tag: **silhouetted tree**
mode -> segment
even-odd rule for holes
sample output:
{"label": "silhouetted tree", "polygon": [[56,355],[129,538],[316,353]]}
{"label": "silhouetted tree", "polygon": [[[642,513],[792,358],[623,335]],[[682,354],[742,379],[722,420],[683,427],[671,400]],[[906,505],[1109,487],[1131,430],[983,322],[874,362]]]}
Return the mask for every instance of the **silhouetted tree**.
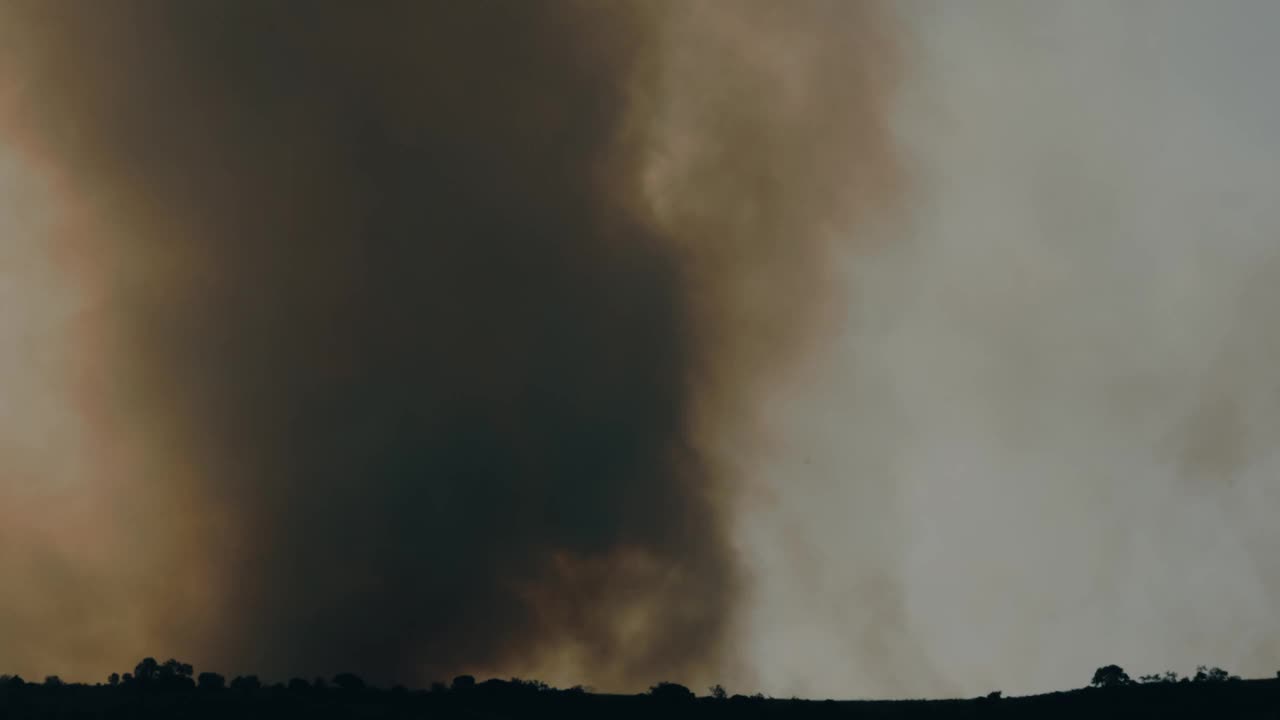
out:
{"label": "silhouetted tree", "polygon": [[1117,665],[1108,665],[1097,669],[1090,684],[1096,687],[1114,687],[1132,684],[1132,680],[1124,670]]}
{"label": "silhouetted tree", "polygon": [[58,688],[63,687],[65,683],[56,675],[46,676],[44,680],[44,686],[50,688]]}
{"label": "silhouetted tree", "polygon": [[510,679],[510,685],[513,690],[527,692],[543,692],[553,689],[545,682],[534,679],[523,679],[516,677]]}
{"label": "silhouetted tree", "polygon": [[159,678],[163,680],[172,680],[178,678],[191,678],[194,672],[192,665],[184,663],[172,658],[159,667],[158,674]]}
{"label": "silhouetted tree", "polygon": [[194,673],[193,666],[171,658],[157,668],[155,674],[155,680],[158,685],[165,688],[190,688],[196,686],[191,677]]}
{"label": "silhouetted tree", "polygon": [[358,691],[365,689],[365,683],[361,678],[352,673],[340,673],[335,675],[332,682],[334,686],[346,691]]}
{"label": "silhouetted tree", "polygon": [[1221,668],[1215,667],[1209,668],[1203,665],[1197,666],[1197,672],[1193,678],[1193,682],[1224,682],[1230,679],[1229,673]]}
{"label": "silhouetted tree", "polygon": [[224,676],[213,672],[201,672],[197,679],[197,685],[200,690],[217,691],[225,689],[226,683]]}
{"label": "silhouetted tree", "polygon": [[996,701],[1002,699],[1002,691],[991,691],[986,697],[987,700],[992,701]]}
{"label": "silhouetted tree", "polygon": [[727,697],[727,690],[720,684],[715,684],[709,688],[710,695],[713,699],[720,700],[725,700]]}
{"label": "silhouetted tree", "polygon": [[661,682],[650,688],[649,694],[652,698],[666,702],[678,702],[691,701],[695,699],[695,694],[685,686],[671,682]]}
{"label": "silhouetted tree", "polygon": [[23,678],[19,674],[8,677],[6,685],[11,688],[23,688],[26,684]]}
{"label": "silhouetted tree", "polygon": [[461,691],[473,689],[477,683],[473,675],[459,675],[454,678],[451,685],[451,689],[454,691]]}
{"label": "silhouetted tree", "polygon": [[146,657],[136,665],[133,675],[134,679],[140,683],[147,683],[154,682],[159,676],[159,664],[154,658]]}
{"label": "silhouetted tree", "polygon": [[121,679],[118,673],[112,672],[108,677],[108,685],[112,687],[117,687],[120,683]]}
{"label": "silhouetted tree", "polygon": [[258,691],[261,687],[261,683],[259,679],[256,675],[248,675],[246,676],[238,676],[231,681],[230,688],[236,691],[247,692]]}

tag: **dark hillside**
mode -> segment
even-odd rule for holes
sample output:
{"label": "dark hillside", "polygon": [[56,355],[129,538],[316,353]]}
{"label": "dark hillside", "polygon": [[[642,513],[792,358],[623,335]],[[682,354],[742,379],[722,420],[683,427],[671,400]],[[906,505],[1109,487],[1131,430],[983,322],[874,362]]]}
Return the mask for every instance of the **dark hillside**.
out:
{"label": "dark hillside", "polygon": [[1038,718],[1127,717],[1280,718],[1280,680],[1163,681],[1106,685],[1033,696],[1002,698],[999,693],[975,699],[929,700],[812,700],[767,698],[761,695],[724,697],[723,690],[701,698],[682,686],[666,683],[640,695],[597,694],[578,688],[559,690],[536,681],[491,679],[479,683],[467,676],[456,678],[450,687],[437,682],[430,690],[368,688],[358,676],[343,672],[330,681],[298,679],[265,686],[254,676],[225,679],[213,673],[201,673],[196,681],[191,666],[172,661],[161,665],[150,659],[139,664],[136,674],[114,675],[106,685],[66,684],[54,677],[37,684],[10,677],[0,678],[0,718],[11,720],[70,718],[483,718],[491,720],[510,718],[776,718],[780,717],[847,718],[968,718],[1033,717]]}

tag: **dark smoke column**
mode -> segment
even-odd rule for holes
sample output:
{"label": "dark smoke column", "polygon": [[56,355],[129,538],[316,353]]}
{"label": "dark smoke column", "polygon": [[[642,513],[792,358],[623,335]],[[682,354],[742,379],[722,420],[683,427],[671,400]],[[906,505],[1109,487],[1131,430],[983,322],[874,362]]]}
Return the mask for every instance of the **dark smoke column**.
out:
{"label": "dark smoke column", "polygon": [[[153,574],[195,576],[207,613],[186,615],[159,583],[137,588],[137,604],[154,605],[147,640],[205,665],[278,676],[356,670],[379,682],[420,682],[462,671],[533,674],[629,689],[663,678],[699,681],[714,678],[726,659],[744,584],[729,539],[732,487],[703,442],[725,408],[749,406],[752,387],[818,315],[824,253],[813,227],[843,223],[849,180],[828,158],[880,141],[868,81],[830,62],[838,41],[816,33],[832,18],[871,23],[861,5],[810,3],[790,14],[772,39],[806,56],[805,87],[839,79],[834,91],[784,90],[779,68],[761,71],[749,56],[780,6],[554,2],[182,3],[119,0],[112,3],[15,2],[0,38],[25,78],[21,127],[35,151],[63,169],[76,193],[92,198],[101,231],[65,240],[78,252],[98,255],[111,298],[97,348],[120,378],[110,397],[154,432],[153,451],[170,472],[140,476],[131,492],[164,499],[161,513],[195,530],[197,541],[171,548],[153,520],[115,509],[152,552]],[[726,52],[713,73],[698,54],[699,32]]]}

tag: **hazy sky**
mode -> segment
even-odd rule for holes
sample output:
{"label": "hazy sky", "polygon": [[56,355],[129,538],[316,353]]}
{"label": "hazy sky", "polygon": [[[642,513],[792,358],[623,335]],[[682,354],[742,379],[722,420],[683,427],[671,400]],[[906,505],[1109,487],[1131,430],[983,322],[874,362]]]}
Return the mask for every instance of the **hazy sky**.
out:
{"label": "hazy sky", "polygon": [[[1280,638],[1268,630],[1280,593],[1279,529],[1280,334],[1274,318],[1280,309],[1280,89],[1273,77],[1280,55],[1269,35],[1280,23],[1280,6],[1266,2],[981,2],[948,0],[897,4],[908,62],[895,122],[909,170],[909,208],[880,253],[849,258],[848,322],[827,356],[778,394],[774,427],[788,442],[764,473],[778,486],[778,504],[758,512],[762,527],[746,531],[765,590],[754,618],[763,679],[777,691],[871,695],[1036,691],[1083,684],[1094,667],[1113,661],[1139,674],[1213,663],[1247,675],[1270,676],[1280,662]],[[798,561],[805,583],[799,593],[785,585]]]}
{"label": "hazy sky", "polygon": [[[734,3],[673,4],[612,32],[620,51],[581,41],[534,70],[554,100],[581,98],[578,151],[520,150],[564,118],[535,97],[502,90],[491,107],[536,107],[527,137],[505,117],[481,128],[510,138],[514,181],[494,191],[493,212],[535,226],[547,219],[509,199],[524,191],[554,206],[551,223],[581,244],[512,246],[523,263],[541,262],[560,309],[610,297],[562,340],[587,350],[564,362],[515,330],[495,349],[557,368],[515,370],[473,402],[484,420],[539,423],[538,403],[508,408],[521,383],[585,383],[559,395],[578,410],[556,419],[566,438],[613,443],[594,460],[524,446],[510,467],[572,475],[573,532],[521,525],[511,535],[531,549],[437,575],[512,613],[513,649],[448,639],[427,650],[398,647],[386,673],[456,666],[560,680],[608,656],[584,682],[634,686],[679,652],[678,681],[726,680],[730,690],[842,697],[1021,693],[1084,685],[1096,666],[1117,662],[1134,675],[1213,664],[1243,675],[1270,676],[1280,665],[1280,638],[1270,628],[1280,593],[1280,328],[1280,141],[1279,4],[1262,0],[907,0],[878,7],[852,3]],[[413,329],[357,334],[371,351],[294,372],[304,379],[261,402],[251,383],[322,330],[292,331],[317,298],[361,303],[355,321],[397,302],[435,302],[413,286],[373,301],[344,273],[362,245],[342,233],[382,214],[390,237],[424,227],[403,169],[380,143],[329,158],[334,138],[440,132],[475,139],[395,84],[360,83],[421,61],[391,53],[342,78],[337,94],[367,102],[392,121],[322,119],[285,153],[255,123],[307,116],[286,103],[224,116],[175,109],[178,130],[106,96],[153,91],[109,69],[56,97],[47,82],[71,71],[43,54],[81,31],[41,25],[0,74],[0,635],[0,671],[93,678],[150,654],[273,668],[314,653],[304,643],[278,652],[213,642],[201,619],[260,610],[264,623],[292,612],[287,588],[272,601],[273,558],[316,543],[287,509],[311,500],[304,481],[327,456],[301,464],[269,440],[235,436],[250,407],[300,418],[328,397],[339,423],[375,381],[344,379],[343,395],[324,388],[348,363],[371,376],[410,370],[367,361],[390,348],[429,358]],[[248,331],[216,303],[219,275],[256,267],[256,225],[221,213],[249,207],[288,233],[319,232],[316,282],[262,296],[282,307]],[[417,574],[413,522],[413,494],[374,491],[367,528],[383,527],[376,508],[395,508],[367,599],[321,604],[280,636],[378,612],[377,582],[408,598],[394,613],[440,601],[434,588],[384,577]],[[420,439],[366,440],[397,459],[370,465],[342,431],[300,422],[282,444],[340,435],[338,459],[367,474],[440,470]],[[633,505],[637,487],[686,514],[657,524],[589,488],[623,458],[672,480],[600,480]],[[248,90],[220,84],[254,68],[201,65],[202,50],[172,51],[234,102],[270,96],[274,74]],[[266,148],[271,169],[242,188],[234,176],[253,160],[201,149],[201,132],[228,148]],[[481,570],[553,558],[556,569],[531,570],[521,601]],[[143,143],[136,159],[91,152],[156,121],[164,151]],[[243,342],[234,378],[174,363]],[[703,628],[710,649],[636,639],[657,625]],[[648,391],[615,390],[638,375],[687,381],[654,411]],[[607,76],[635,64],[651,74],[623,111]],[[171,27],[159,22],[88,30],[99,48],[132,47],[130,33]],[[169,187],[167,151],[215,170],[189,186]],[[382,660],[394,640],[353,634],[334,646]],[[628,605],[608,590],[610,561],[650,597]],[[431,443],[472,443],[452,405]],[[559,434],[502,429],[484,442],[561,443]],[[640,430],[646,442],[598,438],[582,418]],[[647,336],[628,336],[602,318],[639,307]],[[599,218],[634,219],[634,233],[597,244]],[[154,100],[185,103],[185,87],[159,68]],[[469,517],[468,497],[431,501],[430,518]],[[431,403],[447,382],[406,380],[406,397]],[[179,299],[177,314],[143,322],[146,298]],[[563,64],[586,56],[607,69],[558,80]],[[307,587],[352,592],[346,583],[292,568]],[[374,438],[391,411],[364,409],[355,415]],[[355,172],[374,178],[366,186],[301,180]],[[179,251],[152,240],[177,227],[193,234]],[[584,187],[573,178],[604,169],[623,179]],[[551,290],[536,282],[513,296],[527,306]],[[590,629],[572,627],[591,602],[604,609]],[[305,89],[299,107],[331,107],[321,90]],[[0,21],[41,18],[15,0]],[[621,405],[652,413],[642,422],[607,415]],[[468,233],[484,213],[449,209]],[[486,179],[504,164],[486,155],[474,175]],[[233,255],[216,233],[246,231]],[[427,267],[441,256],[416,249],[406,256]],[[298,171],[291,152],[325,156]],[[503,527],[510,519],[484,511],[481,527]],[[660,346],[660,370],[635,360]],[[410,634],[427,646],[439,639],[428,627]],[[286,341],[259,337],[270,327],[287,327]],[[543,191],[534,166],[556,166]],[[307,56],[344,67],[319,45]],[[505,317],[497,300],[476,317]],[[550,480],[534,496],[569,491]],[[328,209],[354,192],[351,211]],[[510,29],[513,44],[540,36]],[[503,536],[472,539],[501,550]],[[465,247],[444,260],[473,262]],[[241,555],[255,541],[272,552]]]}

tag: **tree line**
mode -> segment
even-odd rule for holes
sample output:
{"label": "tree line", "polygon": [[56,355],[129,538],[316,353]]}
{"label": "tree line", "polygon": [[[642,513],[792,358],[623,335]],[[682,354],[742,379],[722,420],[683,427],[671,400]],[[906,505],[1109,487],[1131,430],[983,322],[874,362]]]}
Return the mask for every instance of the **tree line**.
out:
{"label": "tree line", "polygon": [[[1091,687],[1118,687],[1139,684],[1178,683],[1212,683],[1240,681],[1240,676],[1231,674],[1221,668],[1202,665],[1198,666],[1194,675],[1180,677],[1176,672],[1168,671],[1161,673],[1140,676],[1135,682],[1121,666],[1113,664],[1097,668],[1090,683]],[[1280,671],[1276,676],[1280,679]]]}
{"label": "tree line", "polygon": [[[195,673],[193,665],[172,658],[162,663],[151,656],[137,663],[132,672],[111,672],[104,682],[96,685],[122,689],[180,691],[185,690],[211,692],[227,691],[249,693],[262,690],[287,691],[295,693],[325,691],[357,692],[374,688],[353,672],[341,672],[329,678],[318,676],[310,680],[298,677],[268,686],[255,674],[233,676],[229,681],[225,675],[214,672]],[[585,694],[593,692],[595,688],[579,685],[564,689],[553,687],[542,681],[514,677],[507,680],[494,678],[479,683],[473,675],[455,676],[451,683],[432,682],[428,690],[432,693],[552,693]],[[673,682],[660,682],[649,689],[647,695],[664,700],[696,699],[695,693],[684,686]],[[40,683],[29,682],[19,675],[0,675],[0,689],[37,685],[49,688],[59,688],[72,686],[56,675],[48,676]],[[708,698],[727,699],[727,692],[718,684],[708,688]],[[390,687],[390,692],[408,692],[403,685]],[[757,694],[754,699],[764,699],[763,695]]]}
{"label": "tree line", "polygon": [[[330,691],[352,693],[372,689],[358,674],[343,671],[331,677],[296,678],[266,686],[257,675],[239,675],[228,680],[224,675],[214,672],[195,673],[193,665],[174,659],[160,662],[149,656],[137,663],[132,672],[110,673],[104,685],[111,688],[149,690],[253,693],[264,689],[294,693],[310,693]],[[1209,684],[1237,682],[1242,678],[1219,667],[1199,665],[1193,675],[1181,676],[1172,671],[1140,676],[1135,680],[1120,666],[1112,664],[1097,668],[1089,684],[1091,688],[1114,688],[1139,685],[1166,684]],[[585,694],[593,692],[593,688],[581,685],[565,689],[555,688],[542,681],[513,678],[508,680],[494,679],[478,682],[473,675],[458,675],[449,685],[436,681],[429,686],[430,693],[477,694],[500,694],[552,693]],[[687,687],[673,682],[661,682],[649,688],[646,696],[668,702],[683,702],[697,700],[697,695]],[[18,675],[0,675],[0,689],[19,688],[34,684],[54,689],[69,686],[57,675],[46,677],[42,683],[29,683]],[[731,699],[723,686],[718,684],[709,687],[705,697],[710,700],[766,700],[766,696],[759,693],[750,696],[734,695]],[[392,693],[409,692],[403,685],[390,687]],[[1003,694],[994,691],[985,699],[1000,700]]]}

